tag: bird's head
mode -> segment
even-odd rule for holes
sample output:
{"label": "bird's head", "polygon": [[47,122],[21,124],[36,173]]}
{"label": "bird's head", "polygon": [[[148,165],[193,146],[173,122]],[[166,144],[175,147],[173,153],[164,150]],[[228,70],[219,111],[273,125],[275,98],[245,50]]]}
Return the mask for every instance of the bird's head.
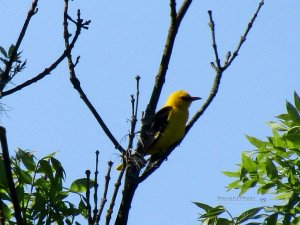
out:
{"label": "bird's head", "polygon": [[171,106],[176,107],[182,109],[188,109],[191,104],[193,101],[201,99],[200,97],[194,97],[190,96],[190,94],[185,91],[181,90],[180,90],[172,93],[169,97],[165,105],[166,106]]}

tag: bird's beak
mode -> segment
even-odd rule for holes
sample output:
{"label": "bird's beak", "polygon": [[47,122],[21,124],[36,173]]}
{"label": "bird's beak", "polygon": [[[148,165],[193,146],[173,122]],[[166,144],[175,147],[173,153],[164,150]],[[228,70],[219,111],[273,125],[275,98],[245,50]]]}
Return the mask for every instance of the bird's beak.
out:
{"label": "bird's beak", "polygon": [[202,99],[203,98],[197,97],[190,97],[190,100],[191,102],[194,101]]}

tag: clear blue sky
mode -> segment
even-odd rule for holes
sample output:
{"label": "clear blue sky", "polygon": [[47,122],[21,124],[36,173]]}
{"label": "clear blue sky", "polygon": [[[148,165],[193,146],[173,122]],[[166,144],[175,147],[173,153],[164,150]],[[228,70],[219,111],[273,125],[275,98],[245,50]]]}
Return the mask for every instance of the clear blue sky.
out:
{"label": "clear blue sky", "polygon": [[[284,1],[275,0],[266,2],[262,10],[236,60],[224,75],[218,96],[182,143],[157,172],[139,187],[133,202],[129,220],[130,225],[138,224],[151,225],[198,224],[197,220],[199,209],[190,202],[199,201],[213,205],[223,204],[236,215],[244,209],[262,205],[256,192],[246,193],[246,197],[255,197],[254,201],[225,202],[219,201],[218,197],[237,197],[237,192],[226,192],[226,186],[231,180],[223,175],[220,171],[236,169],[235,164],[239,162],[242,151],[253,149],[243,135],[248,134],[262,139],[271,134],[270,130],[265,123],[284,111],[286,99],[292,100],[293,90],[300,92],[300,44],[300,2],[296,0]],[[73,53],[81,56],[80,64],[76,67],[78,76],[86,93],[117,139],[125,146],[127,141],[122,141],[129,129],[130,105],[130,94],[135,92],[135,77],[138,73],[141,77],[140,113],[145,108],[150,95],[160,60],[169,22],[169,9],[168,2],[159,0],[151,1],[77,1],[71,2],[70,14],[75,15],[77,8],[81,8],[83,18],[92,20],[89,30],[82,33]],[[101,167],[101,178],[106,171],[106,161],[111,160],[117,163],[119,159],[118,154],[70,84],[65,61],[50,76],[26,89],[5,98],[0,101],[12,109],[1,118],[1,124],[7,128],[9,146],[12,153],[17,147],[34,151],[39,157],[59,150],[57,157],[62,161],[67,173],[67,185],[76,178],[84,176],[85,169],[94,169],[94,151],[100,149]],[[236,0],[220,1],[194,1],[183,22],[178,35],[161,98],[158,108],[162,106],[169,93],[179,89],[188,90],[191,94],[205,99],[209,94],[214,74],[210,64],[214,59],[208,22],[207,10],[212,9],[214,18],[220,56],[222,60],[228,50],[233,51],[249,20],[257,7],[259,1],[249,0],[242,1]],[[26,70],[14,80],[14,84],[18,84],[29,79],[41,71],[60,55],[64,47],[62,36],[62,23],[63,1],[40,1],[38,14],[33,18],[21,48],[28,62]],[[7,48],[10,44],[15,42],[31,2],[27,0],[19,1],[1,1],[0,45]],[[201,106],[202,101],[191,106],[191,115]],[[265,204],[272,203],[271,196],[265,196],[267,200]],[[115,170],[111,176],[116,177]]]}

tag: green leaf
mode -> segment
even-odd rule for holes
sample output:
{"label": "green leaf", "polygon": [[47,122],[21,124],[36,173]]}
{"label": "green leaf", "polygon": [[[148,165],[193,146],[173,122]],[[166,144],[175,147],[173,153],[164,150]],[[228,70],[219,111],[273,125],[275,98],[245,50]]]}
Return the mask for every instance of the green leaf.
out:
{"label": "green leaf", "polygon": [[260,194],[264,194],[268,193],[268,192],[272,187],[276,186],[276,184],[272,182],[273,183],[268,183],[263,185],[258,188],[257,193]]}
{"label": "green leaf", "polygon": [[234,225],[234,222],[225,218],[217,218],[217,224],[215,225]]}
{"label": "green leaf", "polygon": [[284,125],[283,124],[271,121],[270,121],[266,123],[268,124],[267,125],[270,127],[271,127],[272,130],[281,131],[286,131],[287,129],[288,128]]}
{"label": "green leaf", "polygon": [[287,114],[281,114],[275,117],[284,121],[289,121],[290,119],[289,115]]}
{"label": "green leaf", "polygon": [[50,184],[51,185],[49,180],[45,180],[45,178],[40,178],[36,180],[34,184],[34,186],[40,190],[43,190],[44,192],[48,192],[50,188]]}
{"label": "green leaf", "polygon": [[22,184],[31,184],[32,182],[32,178],[28,172],[27,171],[21,170],[20,172],[20,176]]}
{"label": "green leaf", "polygon": [[32,153],[21,150],[23,149],[18,149],[18,150],[17,154],[20,159],[28,170],[30,171],[34,171],[36,167],[36,165],[34,161],[34,157]]}
{"label": "green leaf", "polygon": [[2,47],[0,45],[0,51],[2,55],[6,58],[8,58],[8,56],[6,50]]}
{"label": "green leaf", "polygon": [[255,186],[257,182],[257,180],[255,179],[250,179],[252,180],[248,180],[245,182],[243,184],[240,191],[239,196],[243,195],[244,193],[248,191],[248,189],[249,189]]}
{"label": "green leaf", "polygon": [[47,176],[45,177],[52,178],[53,178],[53,171],[49,161],[44,159],[43,159],[39,161],[39,165],[38,172],[42,172]]}
{"label": "green leaf", "polygon": [[248,173],[253,173],[257,172],[257,166],[256,162],[255,162],[249,157],[244,153],[242,153],[242,162],[243,166]]}
{"label": "green leaf", "polygon": [[256,138],[251,136],[245,135],[249,142],[253,145],[258,148],[260,148],[265,146],[265,142]]}
{"label": "green leaf", "polygon": [[298,111],[299,113],[300,111],[300,100],[299,96],[295,90],[294,95],[294,99],[295,105]]}
{"label": "green leaf", "polygon": [[87,206],[83,200],[81,198],[79,205],[78,206],[78,210],[80,210],[82,217],[83,215],[86,219],[87,217]]}
{"label": "green leaf", "polygon": [[300,123],[300,116],[297,109],[290,103],[287,100],[286,105],[287,111],[289,116],[292,121],[296,123]]}
{"label": "green leaf", "polygon": [[2,208],[4,216],[5,219],[9,221],[12,217],[12,212],[8,206],[3,202],[2,203]]}
{"label": "green leaf", "polygon": [[211,218],[219,215],[226,211],[225,207],[220,205],[221,206],[218,206],[210,210],[205,214],[203,214],[199,217],[202,218]]}
{"label": "green leaf", "polygon": [[227,187],[228,191],[232,189],[237,189],[241,187],[240,180],[236,180],[236,181],[230,183]]}
{"label": "green leaf", "polygon": [[[70,189],[73,192],[86,192],[87,188],[87,178],[81,178],[76,180],[71,184]],[[91,180],[90,181],[90,184],[89,185],[91,189],[93,187],[95,182]]]}
{"label": "green leaf", "polygon": [[300,126],[294,126],[290,128],[283,136],[284,139],[289,141],[296,145],[299,145],[300,143]]}
{"label": "green leaf", "polygon": [[271,159],[267,158],[266,159],[266,169],[267,175],[270,179],[274,179],[278,178],[278,172],[276,167],[272,161]]}
{"label": "green leaf", "polygon": [[50,159],[52,164],[55,170],[59,175],[62,179],[65,179],[66,174],[65,173],[64,169],[59,161],[53,157],[51,158]]}
{"label": "green leaf", "polygon": [[290,198],[293,194],[293,193],[291,190],[290,192],[286,192],[278,195],[277,196],[276,195],[274,199],[277,200],[286,200]]}
{"label": "green leaf", "polygon": [[268,217],[265,221],[266,221],[266,225],[276,225],[277,223],[278,213],[275,213],[269,216]]}
{"label": "green leaf", "polygon": [[256,207],[258,208],[253,208],[244,212],[239,216],[238,215],[237,222],[238,223],[242,223],[248,220],[253,218],[259,211],[263,209],[263,207]]}
{"label": "green leaf", "polygon": [[234,177],[239,178],[240,177],[240,173],[239,172],[235,172],[223,171],[222,173],[229,177]]}
{"label": "green leaf", "polygon": [[195,205],[202,209],[206,211],[206,212],[211,210],[214,208],[206,204],[198,202],[193,202]]}
{"label": "green leaf", "polygon": [[9,49],[8,54],[9,57],[11,57],[13,52],[15,48],[16,47],[12,44]]}

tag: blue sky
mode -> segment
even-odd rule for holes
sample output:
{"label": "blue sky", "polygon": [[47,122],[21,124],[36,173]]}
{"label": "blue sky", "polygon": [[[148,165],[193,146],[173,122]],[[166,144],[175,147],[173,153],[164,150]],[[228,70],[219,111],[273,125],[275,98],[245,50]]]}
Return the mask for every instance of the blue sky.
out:
{"label": "blue sky", "polygon": [[[142,220],[144,225],[197,224],[198,210],[191,202],[198,201],[213,205],[224,204],[234,215],[246,208],[262,205],[261,197],[252,192],[244,196],[255,197],[255,201],[219,201],[218,197],[237,197],[237,192],[226,192],[226,186],[231,180],[223,175],[220,171],[236,169],[235,165],[240,161],[241,152],[253,149],[244,137],[245,133],[262,139],[272,134],[266,123],[285,110],[285,99],[292,100],[293,90],[300,92],[300,62],[300,22],[300,2],[296,0],[284,1],[275,0],[266,2],[237,59],[225,73],[217,97],[186,138],[157,172],[140,186],[134,199],[128,224],[139,224]],[[81,60],[77,67],[77,74],[86,93],[117,139],[126,147],[124,139],[129,130],[130,106],[130,94],[135,93],[135,82],[134,78],[138,73],[141,77],[140,112],[145,109],[152,89],[163,49],[169,23],[169,7],[167,2],[157,0],[145,2],[137,1],[71,1],[70,12],[74,17],[78,8],[82,9],[82,18],[92,20],[89,30],[82,33],[72,55],[81,55]],[[9,146],[11,152],[18,147],[34,151],[39,157],[59,150],[57,157],[62,161],[67,173],[67,184],[79,177],[83,177],[85,170],[94,168],[94,152],[99,148],[102,167],[100,171],[103,178],[106,169],[106,161],[111,160],[117,163],[119,159],[118,154],[70,84],[66,61],[49,76],[28,88],[2,99],[2,102],[12,109],[1,120],[1,124],[7,128]],[[210,62],[214,60],[207,11],[211,8],[216,26],[217,41],[221,60],[228,50],[233,51],[253,14],[257,7],[259,1],[248,0],[242,1],[235,0],[221,1],[210,1],[194,1],[183,22],[178,34],[164,87],[158,107],[161,107],[169,94],[177,89],[185,89],[195,96],[199,96],[205,99],[209,94],[214,75]],[[12,82],[18,84],[25,81],[40,72],[59,56],[63,50],[62,25],[63,1],[40,1],[39,12],[33,18],[21,48],[23,55],[28,61],[26,70]],[[31,1],[1,1],[2,15],[0,45],[6,48],[15,41],[30,5]],[[192,105],[190,110],[191,116],[200,107],[203,100]],[[267,200],[265,204],[272,203],[271,196],[264,196]],[[112,176],[116,177],[118,173],[114,171]]]}

